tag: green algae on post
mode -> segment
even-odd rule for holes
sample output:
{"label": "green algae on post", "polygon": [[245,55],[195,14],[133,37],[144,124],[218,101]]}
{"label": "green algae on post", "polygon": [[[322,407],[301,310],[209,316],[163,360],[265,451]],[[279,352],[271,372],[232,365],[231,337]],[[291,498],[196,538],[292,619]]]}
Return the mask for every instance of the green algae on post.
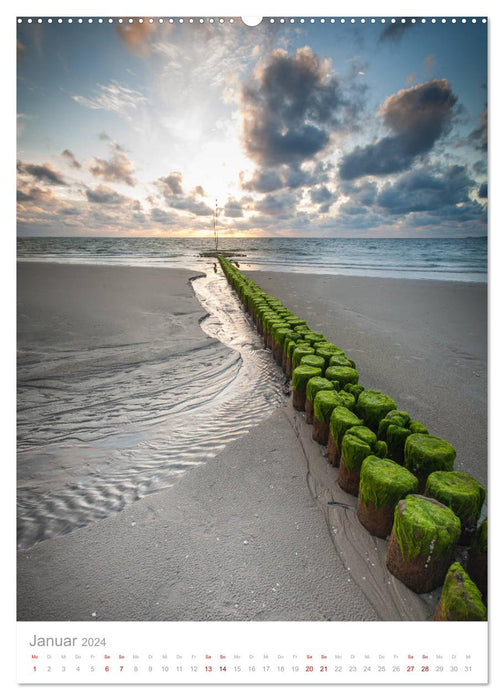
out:
{"label": "green algae on post", "polygon": [[460,520],[451,509],[435,500],[419,495],[409,495],[396,506],[391,537],[389,541],[386,564],[390,572],[417,593],[428,592],[442,584],[447,570],[454,558],[454,548],[460,536],[461,530]]}
{"label": "green algae on post", "polygon": [[374,431],[378,431],[380,420],[383,418],[392,410],[397,408],[396,402],[389,396],[381,392],[374,390],[364,390],[359,395],[356,407],[356,413],[363,419],[365,424]]}
{"label": "green algae on post", "polygon": [[310,379],[314,377],[321,376],[322,372],[321,368],[314,367],[307,365],[301,365],[294,370],[292,378],[293,398],[293,405],[296,410],[300,411],[304,410],[306,399],[306,387]]}
{"label": "green algae on post", "polygon": [[332,365],[327,368],[325,372],[325,377],[330,380],[339,382],[341,388],[347,384],[357,384],[359,379],[359,374],[353,367],[337,365]]}
{"label": "green algae on post", "polygon": [[468,544],[471,536],[476,529],[486,495],[485,488],[475,479],[466,473],[457,471],[450,472],[440,471],[431,473],[427,479],[425,491],[426,496],[433,498],[450,507],[453,512],[458,516],[461,521],[463,533],[462,542]]}
{"label": "green algae on post", "polygon": [[318,367],[323,371],[325,367],[325,363],[323,358],[317,355],[311,354],[301,356],[300,365],[308,365]]}
{"label": "green algae on post", "polygon": [[306,420],[308,424],[313,424],[313,404],[317,393],[322,390],[332,390],[333,388],[331,382],[323,377],[314,377],[309,380],[306,387],[306,397],[305,406]]}
{"label": "green algae on post", "polygon": [[316,394],[314,402],[313,425],[312,438],[320,444],[326,445],[329,437],[329,422],[332,412],[341,402],[339,394],[336,390],[321,390]]}
{"label": "green algae on post", "polygon": [[419,480],[421,488],[425,488],[425,483],[430,473],[437,471],[453,471],[456,454],[455,450],[450,443],[438,437],[419,433],[416,433],[409,436],[406,440],[404,450],[404,466],[417,476]]}
{"label": "green algae on post", "polygon": [[298,346],[293,350],[292,357],[292,368],[294,371],[300,363],[301,358],[305,355],[313,355],[313,348],[308,345],[303,344]]}
{"label": "green algae on post", "polygon": [[481,594],[476,585],[465,571],[459,562],[455,562],[449,569],[446,575],[442,590],[441,597],[436,608],[433,619],[437,621],[487,621],[487,609],[482,600]]}
{"label": "green algae on post", "polygon": [[341,453],[341,445],[343,437],[347,430],[357,426],[362,425],[362,420],[357,417],[353,412],[346,407],[340,405],[335,408],[331,415],[329,425],[329,433],[327,449],[327,459],[333,467],[338,467]]}
{"label": "green algae on post", "polygon": [[345,433],[341,443],[341,455],[339,467],[338,483],[343,490],[353,495],[357,496],[359,491],[360,473],[362,463],[368,457],[373,454],[378,443],[376,435],[370,429],[363,425],[348,428]]}
{"label": "green algae on post", "polygon": [[468,572],[478,587],[482,595],[484,601],[486,601],[487,595],[487,588],[488,568],[487,564],[488,536],[488,520],[486,517],[478,528],[472,540],[468,558]]}
{"label": "green algae on post", "polygon": [[371,455],[362,461],[360,479],[357,514],[360,522],[372,535],[384,538],[390,534],[393,524],[395,507],[399,501],[418,489],[418,480],[408,470],[389,459],[380,458],[375,455]]}

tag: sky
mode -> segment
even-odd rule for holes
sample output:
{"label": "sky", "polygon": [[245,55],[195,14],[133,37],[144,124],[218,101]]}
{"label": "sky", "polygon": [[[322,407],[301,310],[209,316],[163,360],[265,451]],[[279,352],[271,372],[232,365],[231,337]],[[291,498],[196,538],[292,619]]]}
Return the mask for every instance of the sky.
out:
{"label": "sky", "polygon": [[336,22],[263,20],[258,27],[247,27],[238,19],[173,22],[134,18],[123,22],[74,21],[17,23],[17,227],[19,236],[212,236],[216,209],[219,236],[421,237],[486,236],[487,226],[487,27],[483,22],[397,22]]}

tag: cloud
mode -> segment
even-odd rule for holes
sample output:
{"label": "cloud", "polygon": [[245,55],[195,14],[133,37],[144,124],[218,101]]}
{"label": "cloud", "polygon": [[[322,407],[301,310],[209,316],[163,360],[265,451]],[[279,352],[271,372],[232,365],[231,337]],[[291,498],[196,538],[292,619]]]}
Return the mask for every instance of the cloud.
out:
{"label": "cloud", "polygon": [[240,182],[243,190],[262,193],[266,193],[276,191],[284,188],[295,189],[306,187],[312,187],[327,182],[331,166],[320,162],[314,165],[304,163],[302,168],[296,164],[284,165],[275,169],[267,168],[255,170],[252,175],[248,180],[243,172],[240,173]]}
{"label": "cloud", "polygon": [[18,38],[17,40],[16,46],[17,60],[19,61],[23,59],[26,53],[26,47]]}
{"label": "cloud", "polygon": [[297,199],[293,193],[289,192],[284,192],[273,195],[269,193],[255,204],[255,209],[261,213],[270,216],[274,216],[280,218],[287,218],[295,215],[296,209]]}
{"label": "cloud", "polygon": [[467,141],[479,150],[486,152],[488,148],[488,110],[486,109],[481,113],[479,126],[470,133]]}
{"label": "cloud", "polygon": [[232,199],[227,201],[224,207],[223,213],[225,217],[234,218],[239,218],[243,217],[243,209],[241,203]]}
{"label": "cloud", "polygon": [[244,83],[241,96],[242,142],[248,156],[262,166],[276,166],[284,164],[299,164],[320,154],[330,143],[332,131],[340,124],[339,113],[345,103],[337,80],[330,72],[330,62],[312,53],[308,46],[297,50],[293,57],[281,49],[275,49],[258,65],[251,79]]}
{"label": "cloud", "polygon": [[447,208],[464,204],[470,201],[469,190],[476,184],[469,176],[466,166],[454,165],[439,173],[434,173],[429,169],[423,168],[403,175],[394,183],[386,186],[382,189],[377,198],[377,204],[384,209],[393,214],[406,214],[412,212],[436,212]]}
{"label": "cloud", "polygon": [[488,183],[486,182],[482,183],[479,189],[478,193],[478,197],[484,199],[488,198]]}
{"label": "cloud", "polygon": [[116,143],[111,143],[110,149],[113,155],[108,161],[97,157],[93,158],[89,167],[89,170],[94,177],[101,178],[106,181],[117,182],[123,182],[130,186],[136,185],[136,180],[133,176],[134,170],[134,166],[128,158],[120,145]]}
{"label": "cloud", "polygon": [[283,188],[285,185],[285,181],[280,176],[276,170],[267,169],[261,171],[255,170],[250,180],[245,180],[243,173],[240,173],[240,177],[242,185],[242,189],[249,191],[254,191],[262,193],[268,193]]}
{"label": "cloud", "polygon": [[379,42],[386,42],[399,43],[407,31],[415,26],[411,22],[411,18],[404,18],[407,22],[399,22],[391,23],[380,33]]}
{"label": "cloud", "polygon": [[214,213],[213,209],[209,207],[206,203],[197,200],[190,196],[183,197],[175,198],[168,202],[171,208],[187,211],[197,216],[208,216]]}
{"label": "cloud", "polygon": [[76,169],[80,169],[82,167],[81,163],[77,160],[73,153],[73,152],[68,149],[64,149],[61,154],[64,158],[65,157],[70,166]]}
{"label": "cloud", "polygon": [[93,110],[104,110],[117,113],[129,120],[137,115],[139,106],[148,102],[147,98],[139,92],[122,84],[117,81],[111,81],[109,85],[98,84],[95,94],[91,99],[80,95],[73,95],[72,99],[79,104]]}
{"label": "cloud", "polygon": [[143,22],[138,22],[139,18],[132,18],[134,23],[116,23],[115,30],[118,37],[125,47],[134,54],[143,57],[151,56],[152,50],[151,41],[159,25],[156,23],[149,23],[145,17]]}
{"label": "cloud", "polygon": [[359,182],[347,181],[341,183],[342,193],[350,198],[352,203],[368,207],[374,204],[378,190],[376,183],[372,180],[360,180]]}
{"label": "cloud", "polygon": [[37,180],[46,182],[52,185],[66,185],[66,183],[63,179],[60,173],[54,170],[50,163],[45,163],[42,165],[18,162],[17,167],[18,173],[30,175]]}
{"label": "cloud", "polygon": [[209,207],[205,202],[201,201],[200,197],[204,195],[204,189],[200,186],[196,186],[191,192],[187,193],[183,190],[182,175],[179,171],[173,171],[167,176],[158,178],[154,183],[167,205],[174,209],[186,211],[198,216],[207,216],[213,214],[214,210]]}
{"label": "cloud", "polygon": [[450,131],[454,114],[454,109],[457,99],[446,79],[434,79],[428,82],[400,91],[386,100],[379,113],[384,125],[392,134],[363,147],[358,147],[344,157],[340,165],[340,177],[346,181],[366,175],[384,175],[401,172],[409,168],[418,157],[428,153],[439,139]]}
{"label": "cloud", "polygon": [[39,187],[34,186],[34,187],[24,188],[26,189],[20,188],[17,191],[17,201],[21,203],[48,203],[53,199],[52,190],[45,190]]}
{"label": "cloud", "polygon": [[173,194],[176,195],[183,193],[182,182],[182,173],[174,171],[167,176],[158,178],[157,182],[162,189],[165,196]]}
{"label": "cloud", "polygon": [[86,189],[85,193],[89,202],[100,204],[122,204],[130,200],[116,191],[104,185],[100,184],[95,189]]}

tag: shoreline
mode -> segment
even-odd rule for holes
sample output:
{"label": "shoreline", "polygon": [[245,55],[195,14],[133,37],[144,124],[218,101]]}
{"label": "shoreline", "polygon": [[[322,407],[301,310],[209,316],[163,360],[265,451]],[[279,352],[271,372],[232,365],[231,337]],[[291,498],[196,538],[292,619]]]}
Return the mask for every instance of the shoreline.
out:
{"label": "shoreline", "polygon": [[[352,511],[332,508],[328,515],[324,502],[329,488],[326,462],[320,449],[305,435],[288,407],[276,409],[269,417],[198,468],[190,469],[169,488],[142,498],[116,514],[65,535],[44,541],[18,553],[18,619],[95,619],[90,615],[98,611],[97,619],[121,620],[166,619],[210,620],[295,619],[428,619],[431,605],[403,587],[404,609],[397,610],[390,600],[373,598],[372,581],[364,582],[367,555],[373,556],[374,544],[348,541],[345,518],[352,517]],[[379,323],[345,307],[347,300],[366,300],[347,284],[346,301],[341,289],[338,304],[327,305],[324,295],[317,296],[317,276],[291,272],[281,274],[246,272],[268,292],[277,294],[288,307],[307,310],[303,318],[338,341],[331,328],[345,334],[341,345],[353,355],[363,372],[385,371],[377,357],[359,355],[358,337],[374,338],[374,348],[398,341],[385,338]],[[424,394],[426,373],[432,379],[433,368],[426,355],[427,366],[416,361]],[[374,574],[386,582],[387,573],[375,565]],[[433,342],[434,359],[438,361],[444,356]],[[416,340],[411,328],[407,329],[407,343]],[[335,539],[334,528],[342,530],[345,539]],[[403,358],[396,361],[396,369],[407,367]],[[409,398],[418,407],[420,395]],[[384,278],[373,278],[390,289]],[[348,277],[339,275],[339,287]],[[405,376],[400,375],[396,379],[402,386]],[[405,326],[400,327],[403,346]],[[465,373],[467,363],[457,369]],[[440,410],[431,406],[434,417]],[[415,409],[416,419],[424,417]],[[192,287],[190,294],[198,305]]]}

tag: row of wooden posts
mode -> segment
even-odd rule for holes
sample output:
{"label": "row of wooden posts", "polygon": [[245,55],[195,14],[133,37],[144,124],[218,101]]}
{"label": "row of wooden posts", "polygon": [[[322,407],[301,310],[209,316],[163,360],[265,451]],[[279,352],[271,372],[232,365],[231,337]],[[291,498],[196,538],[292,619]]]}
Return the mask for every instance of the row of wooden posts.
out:
{"label": "row of wooden posts", "polygon": [[354,361],[321,333],[312,331],[305,321],[291,311],[278,299],[267,294],[226,258],[219,258],[223,272],[240,299],[273,356],[292,383],[292,399],[294,408],[305,413],[307,422],[313,426],[313,439],[325,447],[328,460],[335,470],[340,488],[356,496],[358,520],[372,535],[388,539],[386,563],[389,572],[417,593],[425,593],[443,586],[434,620],[486,620],[487,576],[487,519],[478,525],[486,495],[484,487],[468,474],[454,470],[456,452],[452,445],[429,432],[423,424],[398,408],[394,399],[380,391],[366,388],[359,383],[359,373]]}

